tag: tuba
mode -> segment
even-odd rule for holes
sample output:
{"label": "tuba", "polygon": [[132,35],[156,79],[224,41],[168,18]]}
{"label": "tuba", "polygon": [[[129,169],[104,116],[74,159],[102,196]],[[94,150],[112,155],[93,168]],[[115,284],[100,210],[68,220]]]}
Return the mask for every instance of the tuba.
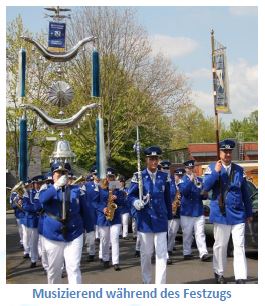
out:
{"label": "tuba", "polygon": [[116,205],[112,199],[113,191],[111,190],[109,190],[109,194],[107,207],[107,211],[106,218],[108,221],[112,221],[114,217],[115,210],[117,209],[117,203]]}

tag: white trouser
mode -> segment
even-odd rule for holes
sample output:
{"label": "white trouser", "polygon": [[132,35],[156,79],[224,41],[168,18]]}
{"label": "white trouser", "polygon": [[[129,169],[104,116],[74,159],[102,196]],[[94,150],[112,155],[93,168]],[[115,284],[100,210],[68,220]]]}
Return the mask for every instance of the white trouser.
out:
{"label": "white trouser", "polygon": [[132,218],[132,229],[133,237],[137,237],[137,223],[135,218]]}
{"label": "white trouser", "polygon": [[47,269],[48,284],[57,284],[61,283],[61,278],[62,268],[65,260],[65,265],[67,273],[68,279],[68,284],[81,284],[81,279],[80,262],[82,253],[83,241],[83,234],[78,237],[72,241],[68,242],[57,241],[48,239],[43,236],[44,248],[46,249],[48,258],[48,271]]}
{"label": "white trouser", "polygon": [[24,225],[22,225],[23,233],[23,240],[24,254],[29,254],[30,258],[31,258],[31,262],[37,262],[38,258],[38,229],[36,228],[31,228],[27,227]]}
{"label": "white trouser", "polygon": [[138,232],[140,237],[141,266],[142,275],[143,283],[146,284],[152,284],[152,270],[151,257],[155,246],[156,257],[155,274],[155,284],[165,284],[166,282],[167,253],[167,232],[153,233],[148,233]]}
{"label": "white trouser", "polygon": [[85,242],[86,250],[89,255],[95,255],[95,231],[92,231],[88,233],[87,232],[83,235],[85,235]]}
{"label": "white trouser", "polygon": [[245,253],[245,223],[242,223],[234,225],[230,225],[220,224],[214,223],[214,236],[215,242],[213,248],[213,269],[215,273],[219,275],[223,275],[226,267],[227,259],[227,248],[230,236],[231,232],[234,248],[234,256],[233,263],[235,279],[247,279],[247,263]]}
{"label": "white trouser", "polygon": [[19,235],[20,239],[20,244],[23,245],[23,231],[22,226],[20,222],[20,219],[16,219],[17,224],[18,228]]}
{"label": "white trouser", "polygon": [[119,264],[119,236],[121,224],[114,224],[116,225],[106,226],[99,226],[100,240],[100,249],[99,258],[102,258],[103,261],[109,261],[110,259],[110,242],[111,244],[112,260],[112,264],[115,265],[115,264]]}
{"label": "white trouser", "polygon": [[122,237],[126,237],[128,236],[128,232],[129,218],[129,213],[123,213],[125,214],[121,214],[122,231]]}
{"label": "white trouser", "polygon": [[46,250],[44,244],[43,240],[44,238],[40,233],[39,235],[39,255],[41,258],[42,265],[45,271],[46,270],[47,272],[48,268],[48,259]]}
{"label": "white trouser", "polygon": [[183,255],[188,255],[192,253],[191,248],[193,237],[193,229],[197,246],[199,253],[201,259],[204,254],[208,254],[206,244],[204,227],[205,225],[205,218],[203,214],[202,216],[196,217],[185,216],[181,216],[181,225],[183,233]]}
{"label": "white trouser", "polygon": [[137,238],[135,247],[136,251],[140,251],[140,236],[138,231],[137,236]]}
{"label": "white trouser", "polygon": [[168,221],[168,251],[172,252],[175,244],[175,239],[180,226],[180,219],[178,218],[174,218]]}
{"label": "white trouser", "polygon": [[100,238],[99,233],[98,225],[95,225],[95,237],[96,239]]}

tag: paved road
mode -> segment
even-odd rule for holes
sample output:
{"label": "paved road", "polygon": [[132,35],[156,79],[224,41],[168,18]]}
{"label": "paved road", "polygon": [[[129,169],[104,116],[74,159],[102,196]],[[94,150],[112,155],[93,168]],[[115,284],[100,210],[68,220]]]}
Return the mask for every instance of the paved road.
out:
{"label": "paved road", "polygon": [[[86,255],[84,249],[81,264],[81,268],[83,283],[94,284],[142,284],[140,273],[140,259],[134,257],[134,252],[135,242],[131,239],[127,241],[120,239],[120,261],[121,271],[114,271],[113,268],[103,269],[100,262],[97,260],[91,263],[86,262]],[[23,252],[19,247],[17,229],[13,214],[7,214],[7,270],[7,278],[6,282],[9,284],[44,284],[48,282],[39,261],[37,268],[31,269],[29,259],[23,259]],[[201,262],[198,257],[190,261],[184,261],[182,257],[182,246],[180,242],[177,242],[177,248],[173,256],[173,264],[167,267],[167,283],[172,284],[213,284],[212,262]],[[248,252],[247,257],[249,274],[247,283],[258,283],[258,265],[257,254]],[[225,276],[229,283],[234,283],[233,270],[233,258],[228,258],[228,264]],[[67,283],[67,277],[62,279],[62,283]],[[194,254],[198,255],[197,250],[194,248]],[[209,253],[212,253],[212,249],[209,247]]]}

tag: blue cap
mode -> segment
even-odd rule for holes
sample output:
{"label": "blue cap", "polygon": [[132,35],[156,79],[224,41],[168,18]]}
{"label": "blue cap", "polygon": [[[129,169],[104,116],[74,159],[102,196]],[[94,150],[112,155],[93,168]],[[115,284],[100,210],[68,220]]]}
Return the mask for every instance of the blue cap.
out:
{"label": "blue cap", "polygon": [[160,156],[162,153],[162,151],[160,147],[158,146],[151,146],[147,148],[144,151],[144,153],[147,157],[152,156]]}
{"label": "blue cap", "polygon": [[96,165],[93,165],[90,170],[91,173],[93,174],[97,174],[97,169]]}
{"label": "blue cap", "polygon": [[39,175],[37,176],[36,176],[32,178],[32,182],[36,183],[40,183],[46,180],[46,177],[43,175]]}
{"label": "blue cap", "polygon": [[114,176],[115,174],[115,169],[114,169],[110,167],[108,169],[107,167],[106,175],[109,176]]}
{"label": "blue cap", "polygon": [[170,169],[171,162],[168,160],[164,160],[160,162],[160,164],[162,168],[163,169],[167,169],[165,170]]}
{"label": "blue cap", "polygon": [[31,181],[33,180],[29,179],[23,183],[25,184],[23,185],[27,186],[31,184],[33,182]]}
{"label": "blue cap", "polygon": [[87,182],[92,181],[94,180],[94,179],[92,174],[90,174],[86,177],[86,181],[89,181]]}
{"label": "blue cap", "polygon": [[52,175],[52,174],[53,173],[49,172],[45,174],[46,181],[52,181],[53,180]]}
{"label": "blue cap", "polygon": [[227,139],[225,140],[224,140],[220,142],[219,141],[219,146],[220,150],[233,150],[235,147],[235,142],[233,140]]}
{"label": "blue cap", "polygon": [[184,168],[177,168],[174,173],[177,175],[184,175],[186,171],[185,170]]}
{"label": "blue cap", "polygon": [[183,164],[186,166],[184,167],[194,167],[195,160],[189,160],[187,162],[186,160]]}
{"label": "blue cap", "polygon": [[65,167],[63,163],[61,162],[56,162],[58,161],[54,162],[51,166],[51,172],[53,173],[57,171],[66,172],[70,171],[66,168]]}

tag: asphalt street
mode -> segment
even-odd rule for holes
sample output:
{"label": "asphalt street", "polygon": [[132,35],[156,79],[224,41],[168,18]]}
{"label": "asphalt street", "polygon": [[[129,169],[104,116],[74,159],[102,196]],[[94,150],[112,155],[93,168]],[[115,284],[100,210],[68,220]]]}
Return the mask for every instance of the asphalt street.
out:
{"label": "asphalt street", "polygon": [[[83,251],[81,264],[82,282],[85,284],[142,284],[140,269],[140,258],[135,258],[135,240],[134,242],[131,235],[129,240],[120,239],[120,263],[121,271],[114,271],[113,266],[107,269],[103,268],[101,263],[98,259],[98,244],[95,262],[86,262],[87,256],[84,248]],[[47,278],[43,270],[39,261],[36,268],[30,268],[30,259],[23,259],[23,251],[19,246],[19,241],[16,223],[13,214],[8,212],[6,222],[7,229],[6,244],[6,284],[47,284]],[[182,246],[181,241],[176,241],[176,248],[172,258],[173,262],[172,265],[168,265],[167,272],[167,284],[215,284],[213,277],[212,266],[212,262],[201,262],[196,248],[193,249],[194,259],[187,261],[183,261],[182,250]],[[247,252],[248,272],[247,284],[258,284],[258,258],[257,253],[251,252]],[[228,283],[235,284],[233,273],[233,258],[228,258],[228,263],[225,277]],[[62,279],[62,284],[67,283],[67,276]],[[212,250],[209,246],[208,252],[212,255]],[[155,266],[153,264],[153,271]]]}

